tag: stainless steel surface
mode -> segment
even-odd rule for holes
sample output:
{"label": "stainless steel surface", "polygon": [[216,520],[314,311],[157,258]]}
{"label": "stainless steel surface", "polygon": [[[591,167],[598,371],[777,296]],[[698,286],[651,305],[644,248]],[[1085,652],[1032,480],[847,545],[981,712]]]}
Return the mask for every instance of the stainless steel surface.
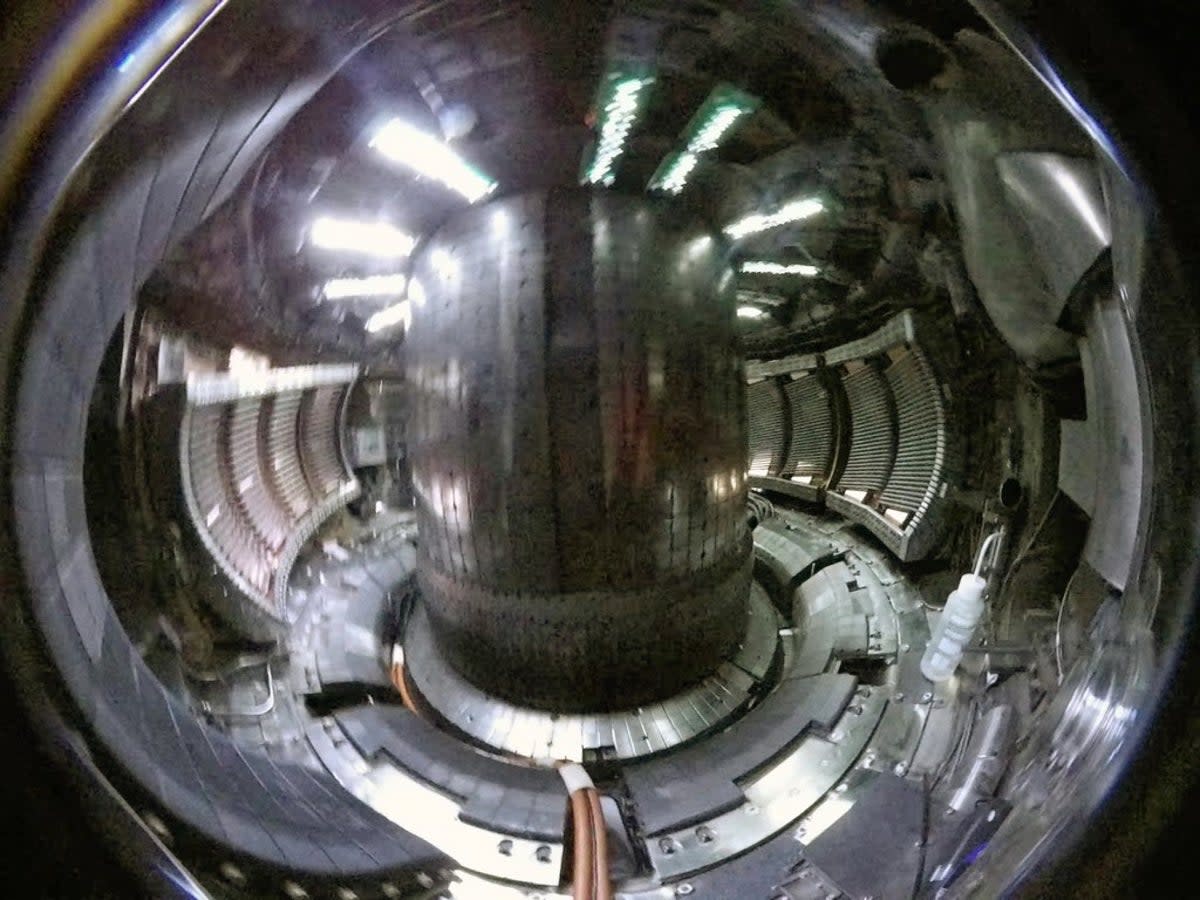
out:
{"label": "stainless steel surface", "polygon": [[[468,824],[459,818],[461,806],[452,798],[440,793],[392,763],[384,754],[372,761],[364,760],[332,719],[315,722],[308,727],[306,736],[321,762],[342,786],[371,809],[413,834],[440,848],[460,865],[475,872],[532,885],[554,886],[559,883],[563,849],[562,843],[530,840]],[[499,851],[501,841],[512,841],[508,853]]]}
{"label": "stainless steel surface", "polygon": [[189,377],[188,395],[179,431],[179,486],[194,534],[210,554],[221,578],[205,592],[206,601],[238,629],[259,640],[278,640],[287,624],[286,601],[290,571],[302,546],[330,516],[360,495],[360,483],[346,464],[339,423],[357,367],[300,367],[233,376]]}
{"label": "stainless steel surface", "polygon": [[1000,154],[995,161],[1008,199],[1027,228],[1044,276],[1057,297],[1065,301],[1083,277],[1112,242],[1109,217],[1096,164],[1092,159],[1065,156],[1049,153],[1016,152]]}
{"label": "stainless steel surface", "polygon": [[189,405],[197,406],[227,403],[299,391],[308,391],[320,387],[349,384],[356,380],[360,372],[359,365],[313,365],[264,369],[266,370],[236,373],[230,372],[212,373],[190,372],[185,380]]}
{"label": "stainless steel surface", "polygon": [[703,869],[748,849],[787,827],[801,816],[837,784],[859,755],[877,726],[887,704],[886,693],[878,688],[862,687],[828,738],[810,734],[801,739],[794,748],[742,786],[747,801],[729,812],[690,827],[646,841],[646,851],[659,878],[672,879]]}
{"label": "stainless steel surface", "polygon": [[708,674],[736,641],[745,620],[750,548],[746,527],[743,399],[733,317],[732,277],[715,236],[696,226],[677,227],[653,203],[583,189],[514,196],[461,212],[440,227],[414,267],[426,299],[414,303],[406,353],[407,376],[414,390],[411,460],[422,537],[421,582],[436,641],[453,667],[485,690],[525,705],[568,712],[655,701]]}
{"label": "stainless steel surface", "polygon": [[660,753],[722,726],[749,704],[755,688],[766,678],[778,640],[777,615],[763,589],[755,583],[751,587],[750,610],[745,633],[734,651],[712,674],[679,693],[639,707],[602,713],[564,714],[517,706],[481,691],[453,670],[439,654],[430,636],[428,620],[422,609],[416,612],[407,632],[405,659],[408,673],[426,701],[457,729],[495,750],[536,760],[623,761]]}
{"label": "stainless steel surface", "polygon": [[[989,38],[965,32],[955,41],[956,58],[961,74],[951,89],[922,97],[922,104],[946,167],[946,180],[958,221],[965,265],[981,303],[1002,337],[1021,359],[1036,366],[1074,357],[1072,336],[1057,326],[1065,300],[1050,289],[1045,280],[1039,260],[1019,218],[1013,214],[995,159],[1003,153],[1036,150],[1087,157],[1092,149],[1087,136],[1053,100],[1021,62]],[[1002,96],[994,88],[1000,80],[1006,85]]]}
{"label": "stainless steel surface", "polygon": [[830,348],[822,357],[798,356],[747,365],[748,377],[759,379],[749,385],[750,477],[755,488],[823,504],[875,532],[902,560],[920,559],[932,551],[942,528],[944,499],[958,464],[957,423],[950,421],[944,385],[922,347],[914,312],[906,309],[866,337]]}
{"label": "stainless steel surface", "polygon": [[989,710],[978,726],[978,732],[968,770],[949,803],[950,807],[961,813],[973,807],[976,802],[993,794],[998,780],[1007,769],[1010,761],[1015,730],[1014,712],[1011,706],[1001,705]]}
{"label": "stainless steel surface", "polygon": [[1094,511],[1083,558],[1117,589],[1124,589],[1130,580],[1139,528],[1145,508],[1144,464],[1150,451],[1146,408],[1137,386],[1140,364],[1130,340],[1126,315],[1118,297],[1102,297],[1091,307],[1086,322],[1086,331],[1081,346],[1087,401],[1087,423],[1094,462]]}
{"label": "stainless steel surface", "polygon": [[[1145,312],[1186,306],[1152,197],[1053,67],[988,0],[974,2],[1002,37],[953,4],[662,4],[282,3],[174,4],[136,18],[88,0],[20,84],[21,97],[46,84],[22,152],[0,165],[0,189],[23,188],[9,215],[0,281],[0,402],[14,401],[0,444],[12,480],[0,564],[12,584],[0,650],[28,707],[81,725],[80,769],[110,800],[118,784],[155,835],[181,835],[179,863],[139,837],[138,853],[233,888],[292,896],[566,897],[566,844],[476,826],[467,805],[493,789],[499,811],[522,810],[505,783],[457,793],[431,771],[467,782],[498,753],[607,758],[594,772],[630,835],[654,834],[645,851],[622,860],[622,897],[755,897],[762,891],[815,900],[845,888],[815,873],[804,854],[875,787],[906,779],[966,813],[977,799],[1013,803],[1014,814],[962,883],[989,896],[1062,850],[1114,791],[1160,698],[1189,608],[1167,596],[1195,570],[1184,519],[1196,484],[1188,431],[1193,332]],[[1001,527],[1019,545],[1056,480],[1077,502],[1025,545],[1039,559],[1016,592],[1031,639],[1008,642],[991,616],[957,677],[935,687],[916,666],[946,580],[988,531]],[[410,675],[458,728],[414,721],[390,687],[386,653],[418,551],[427,603],[408,633]],[[840,713],[793,728],[766,710],[784,676],[859,690]],[[394,388],[376,448],[352,460],[346,387],[360,373]],[[677,810],[720,763],[754,758],[706,821],[643,829],[658,801]],[[399,740],[379,750],[350,721],[418,724],[430,757]],[[748,480],[779,493],[751,556],[745,499]],[[635,766],[679,766],[663,793],[631,797]],[[147,503],[152,472],[182,470],[184,495]],[[322,247],[317,218],[349,221],[356,239]],[[125,437],[160,414],[170,446]],[[238,652],[272,642],[260,665],[238,669]],[[1004,710],[1011,710],[1021,754],[1010,768]],[[1026,508],[989,499],[1019,481]],[[1078,634],[1092,600],[1102,607],[1087,635]],[[1111,243],[1113,292],[1106,292],[1103,251]],[[1089,575],[1062,588],[1056,567]]]}

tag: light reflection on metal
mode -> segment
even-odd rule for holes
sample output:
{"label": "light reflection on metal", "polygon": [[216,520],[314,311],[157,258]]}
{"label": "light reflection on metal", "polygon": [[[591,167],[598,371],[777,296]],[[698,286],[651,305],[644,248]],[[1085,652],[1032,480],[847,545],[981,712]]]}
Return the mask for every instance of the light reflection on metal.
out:
{"label": "light reflection on metal", "polygon": [[792,749],[741,787],[747,800],[734,809],[705,821],[708,832],[722,837],[717,841],[706,841],[700,836],[703,830],[693,825],[646,842],[646,850],[656,874],[663,879],[675,878],[710,866],[735,853],[744,851],[786,828],[828,794],[841,779],[859,755],[879,723],[887,704],[886,691],[877,687],[861,687],[853,705],[855,711],[844,712],[834,730],[840,739],[832,740],[813,734],[805,735]]}
{"label": "light reflection on metal", "polygon": [[[730,719],[750,702],[756,686],[765,680],[778,640],[778,621],[765,590],[755,582],[751,587],[750,616],[744,636],[733,654],[703,681],[657,703],[604,713],[564,714],[521,707],[485,693],[457,674],[436,652],[428,635],[428,616],[419,608],[410,623],[406,643],[407,670],[425,700],[459,729],[500,752],[536,759],[584,761],[605,752],[611,760],[628,760],[659,753],[690,740]],[[742,476],[736,472],[721,480],[724,493],[740,487]],[[417,486],[426,502],[440,503],[439,492],[424,484]]]}
{"label": "light reflection on metal", "polygon": [[1092,113],[1086,109],[1049,59],[1042,48],[1016,15],[997,0],[970,0],[971,5],[980,15],[1036,75],[1077,123],[1084,129],[1095,144],[1113,163],[1126,178],[1130,178],[1130,168],[1112,138]]}
{"label": "light reflection on metal", "polygon": [[395,274],[377,275],[360,278],[339,278],[326,281],[322,290],[323,297],[327,300],[338,300],[395,296],[403,294],[408,280],[404,274]]}
{"label": "light reflection on metal", "polygon": [[411,309],[410,302],[406,299],[380,310],[368,318],[365,324],[365,328],[368,333],[377,333],[401,324],[407,329],[411,321]]}
{"label": "light reflection on metal", "polygon": [[763,231],[784,225],[804,220],[823,211],[825,207],[820,200],[813,198],[805,198],[788,203],[776,212],[768,214],[754,213],[741,218],[724,229],[726,235],[735,240]]}
{"label": "light reflection on metal", "polygon": [[768,314],[763,310],[754,306],[745,305],[737,307],[737,315],[739,318],[752,319],[759,319],[764,317]]}
{"label": "light reflection on metal", "polygon": [[312,245],[322,249],[343,251],[387,258],[408,256],[416,244],[415,238],[394,226],[384,222],[372,222],[323,216],[315,219],[310,228],[309,240]]}
{"label": "light reflection on metal", "polygon": [[649,182],[648,188],[674,194],[681,191],[703,155],[716,148],[737,122],[759,107],[759,100],[729,85],[719,85],[711,93],[690,121],[682,136],[685,142],[683,150],[672,152],[662,161]]}
{"label": "light reflection on metal", "polygon": [[816,276],[820,271],[818,266],[807,264],[784,264],[768,261],[756,261],[744,261],[739,268],[741,272],[748,274],[787,275]]}
{"label": "light reflection on metal", "polygon": [[600,111],[599,135],[592,160],[586,168],[583,178],[583,183],[611,185],[615,178],[615,163],[624,150],[626,142],[644,95],[645,89],[655,80],[651,76],[616,73],[606,77],[597,107]]}
{"label": "light reflection on metal", "polygon": [[371,139],[370,146],[386,158],[434,180],[457,192],[473,204],[497,189],[498,183],[468,163],[442,141],[399,119],[392,119],[380,128]]}

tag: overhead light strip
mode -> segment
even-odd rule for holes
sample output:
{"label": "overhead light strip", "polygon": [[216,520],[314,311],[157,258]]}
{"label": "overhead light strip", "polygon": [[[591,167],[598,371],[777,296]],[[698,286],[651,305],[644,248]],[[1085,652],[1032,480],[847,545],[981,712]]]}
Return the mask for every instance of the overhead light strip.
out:
{"label": "overhead light strip", "polygon": [[457,192],[473,204],[492,193],[497,188],[497,182],[468,163],[443,141],[422,131],[400,119],[392,119],[382,126],[371,139],[370,146],[386,158],[434,180]]}
{"label": "overhead light strip", "polygon": [[345,219],[333,217],[318,217],[310,226],[309,243],[322,249],[352,252],[381,257],[407,257],[415,247],[416,238],[387,223]]}
{"label": "overhead light strip", "polygon": [[758,108],[760,100],[730,85],[723,84],[716,87],[693,116],[683,134],[684,148],[665,157],[650,180],[647,188],[673,194],[680,192],[697,166],[702,155],[715,149],[729,133],[737,122]]}
{"label": "overhead light strip", "polygon": [[323,287],[322,294],[326,300],[364,299],[403,295],[407,284],[407,277],[402,274],[386,274],[355,278],[337,278],[326,281]]}
{"label": "overhead light strip", "polygon": [[818,266],[807,264],[784,264],[768,261],[745,261],[740,266],[740,272],[748,274],[786,275],[813,276],[819,274],[820,270]]}
{"label": "overhead light strip", "polygon": [[365,323],[366,332],[375,333],[402,324],[408,329],[411,317],[411,311],[410,302],[406,299],[383,309],[370,316]]}
{"label": "overhead light strip", "polygon": [[728,226],[724,230],[725,234],[735,240],[746,236],[791,223],[804,220],[823,211],[825,207],[821,201],[814,198],[807,198],[790,202],[775,213],[767,214],[750,214]]}
{"label": "overhead light strip", "polygon": [[758,319],[767,315],[766,311],[754,306],[745,305],[737,307],[737,315],[739,318],[754,319]]}
{"label": "overhead light strip", "polygon": [[597,105],[600,111],[599,134],[591,162],[585,168],[582,180],[589,184],[611,185],[615,179],[615,165],[625,146],[647,88],[654,80],[652,76],[617,72],[608,74],[602,83],[604,87]]}

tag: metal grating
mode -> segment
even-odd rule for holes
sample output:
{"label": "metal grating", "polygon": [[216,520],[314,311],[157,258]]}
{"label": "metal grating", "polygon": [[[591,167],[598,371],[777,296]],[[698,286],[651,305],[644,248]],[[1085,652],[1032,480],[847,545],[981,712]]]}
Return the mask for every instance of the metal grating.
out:
{"label": "metal grating", "polygon": [[939,387],[928,362],[920,350],[913,348],[895,361],[885,374],[895,402],[898,427],[898,448],[892,472],[880,499],[887,507],[916,513],[929,501],[941,481],[946,449],[946,420]]}
{"label": "metal grating", "polygon": [[271,462],[271,473],[278,492],[283,498],[294,518],[300,517],[308,506],[308,490],[300,460],[297,439],[299,424],[299,410],[303,394],[294,393],[277,396],[272,403],[267,440],[267,452]]}
{"label": "metal grating", "polygon": [[[342,382],[268,397],[251,391],[224,402],[213,402],[208,395],[200,405],[190,405],[184,417],[181,450],[185,474],[182,485],[195,530],[228,580],[262,612],[278,619],[282,614],[283,589],[301,544],[314,533],[320,522],[358,494],[358,483],[345,464],[340,441],[340,419],[351,385]],[[243,619],[243,612],[227,613]]]}
{"label": "metal grating", "polygon": [[786,459],[779,474],[786,478],[806,478],[823,485],[830,474],[834,449],[834,419],[828,392],[816,377],[806,376],[785,384],[783,388],[790,409],[792,432]]}
{"label": "metal grating", "polygon": [[838,491],[856,490],[874,492],[882,490],[888,481],[896,454],[896,438],[893,422],[894,413],[887,381],[881,373],[871,366],[864,366],[842,378],[849,407],[851,426],[851,438],[846,467],[836,486]]}
{"label": "metal grating", "polygon": [[750,385],[747,389],[748,438],[750,451],[748,473],[752,476],[778,475],[784,463],[783,457],[785,440],[783,396],[778,384],[773,379]]}

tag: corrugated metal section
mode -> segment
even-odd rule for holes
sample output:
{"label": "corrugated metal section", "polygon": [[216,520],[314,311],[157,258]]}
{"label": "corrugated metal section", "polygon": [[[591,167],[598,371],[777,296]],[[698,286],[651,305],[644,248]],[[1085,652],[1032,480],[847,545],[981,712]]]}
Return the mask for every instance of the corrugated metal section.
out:
{"label": "corrugated metal section", "polygon": [[187,474],[183,486],[194,527],[233,585],[263,611],[279,615],[279,583],[287,579],[298,541],[306,539],[315,529],[314,517],[324,517],[357,493],[357,482],[344,465],[340,444],[339,417],[351,385],[344,383],[266,397],[256,391],[235,400],[188,406],[181,449]]}
{"label": "corrugated metal section", "polygon": [[335,492],[340,482],[347,477],[340,458],[338,427],[338,416],[342,399],[345,395],[344,387],[322,387],[308,393],[301,407],[300,450],[302,466],[308,479],[310,492],[317,498]]}
{"label": "corrugated metal section", "polygon": [[300,517],[308,505],[308,489],[301,466],[298,446],[299,412],[302,394],[292,393],[278,396],[272,401],[267,442],[267,453],[271,461],[272,476],[278,492],[285,502],[292,517]]}
{"label": "corrugated metal section", "polygon": [[887,484],[896,454],[896,439],[891,396],[886,379],[879,371],[869,366],[864,366],[843,377],[843,383],[849,407],[851,424],[851,439],[846,466],[835,488],[843,492],[848,490],[881,491]]}
{"label": "corrugated metal section", "polygon": [[898,450],[891,475],[880,499],[888,507],[915,513],[929,502],[941,479],[944,466],[946,443],[946,425],[940,390],[928,361],[919,350],[913,348],[900,357],[885,373],[894,399],[898,425]]}
{"label": "corrugated metal section", "polygon": [[824,482],[829,476],[833,458],[835,434],[833,413],[828,392],[815,376],[804,376],[785,384],[783,389],[790,409],[792,432],[786,459],[779,474],[784,478],[807,477],[816,482]]}
{"label": "corrugated metal section", "polygon": [[779,386],[773,379],[747,386],[747,399],[748,432],[750,453],[748,473],[752,476],[778,475],[784,463],[784,398]]}
{"label": "corrugated metal section", "polygon": [[[924,558],[936,545],[943,519],[942,496],[958,455],[958,437],[948,421],[941,385],[930,362],[917,343],[917,318],[906,310],[867,337],[827,350],[823,359],[811,354],[747,363],[748,377],[769,376],[746,389],[752,408],[759,397],[757,419],[751,415],[751,474],[752,486],[826,504],[828,508],[871,530],[903,561]],[[768,429],[763,398],[770,396],[767,384],[782,384],[792,433],[776,435]],[[767,448],[785,447],[786,457],[778,473],[766,470]],[[816,370],[836,371],[843,365],[852,370],[841,376],[841,389],[817,377]],[[844,468],[834,484],[824,485],[823,480],[840,466]]]}
{"label": "corrugated metal section", "polygon": [[260,400],[242,400],[234,403],[230,423],[230,444],[233,482],[236,499],[243,512],[274,558],[287,535],[287,512],[279,507],[263,468],[260,431],[265,409]]}

